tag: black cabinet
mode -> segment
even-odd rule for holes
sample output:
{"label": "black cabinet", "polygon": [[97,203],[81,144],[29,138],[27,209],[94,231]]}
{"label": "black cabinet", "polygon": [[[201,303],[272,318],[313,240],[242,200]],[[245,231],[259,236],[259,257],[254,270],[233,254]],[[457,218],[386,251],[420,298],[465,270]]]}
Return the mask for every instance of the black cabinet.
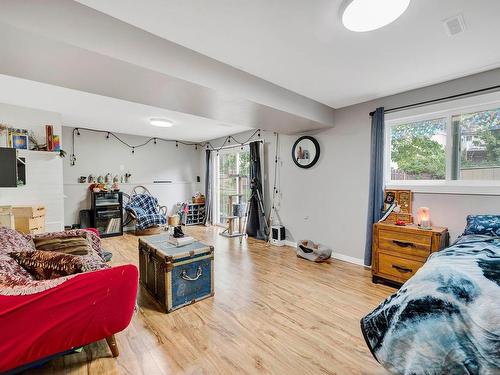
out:
{"label": "black cabinet", "polygon": [[92,204],[91,208],[92,216],[92,224],[99,232],[101,237],[119,236],[123,234],[122,221],[123,223],[122,192],[92,192]]}
{"label": "black cabinet", "polygon": [[25,158],[17,157],[17,153],[16,149],[12,148],[0,148],[0,187],[14,187],[21,186],[26,184],[26,175]]}

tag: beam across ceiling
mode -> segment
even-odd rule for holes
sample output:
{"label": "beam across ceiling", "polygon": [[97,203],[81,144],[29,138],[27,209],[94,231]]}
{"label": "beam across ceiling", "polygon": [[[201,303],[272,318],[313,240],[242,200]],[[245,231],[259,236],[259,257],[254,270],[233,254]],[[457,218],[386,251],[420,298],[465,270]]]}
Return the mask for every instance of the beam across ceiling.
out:
{"label": "beam across ceiling", "polygon": [[295,93],[132,26],[72,1],[54,0],[42,1],[17,1],[5,0],[0,3],[0,46],[1,52],[0,73],[31,80],[199,116],[213,120],[286,133],[294,133],[333,126],[333,109],[325,105]]}

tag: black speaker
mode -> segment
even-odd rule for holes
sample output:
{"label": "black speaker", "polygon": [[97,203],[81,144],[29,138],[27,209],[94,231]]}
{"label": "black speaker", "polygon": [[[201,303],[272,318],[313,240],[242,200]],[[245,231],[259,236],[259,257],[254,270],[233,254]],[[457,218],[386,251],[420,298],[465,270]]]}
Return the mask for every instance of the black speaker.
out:
{"label": "black speaker", "polygon": [[92,226],[91,223],[91,210],[87,209],[83,209],[85,210],[80,210],[79,214],[80,228],[88,228]]}
{"label": "black speaker", "polygon": [[285,231],[285,227],[281,225],[271,226],[271,238],[270,242],[275,245],[279,246],[283,246],[285,243],[285,238],[286,234]]}

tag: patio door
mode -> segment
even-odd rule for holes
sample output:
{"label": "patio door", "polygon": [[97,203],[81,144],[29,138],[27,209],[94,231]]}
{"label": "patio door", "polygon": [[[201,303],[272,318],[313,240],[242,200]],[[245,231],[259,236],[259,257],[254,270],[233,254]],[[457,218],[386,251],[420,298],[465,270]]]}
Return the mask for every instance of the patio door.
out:
{"label": "patio door", "polygon": [[219,151],[219,155],[217,159],[217,189],[216,216],[218,225],[226,225],[226,217],[234,215],[229,211],[230,201],[232,199],[234,203],[242,202],[246,203],[249,198],[250,192],[249,186],[250,154],[248,145],[241,147],[224,150]]}

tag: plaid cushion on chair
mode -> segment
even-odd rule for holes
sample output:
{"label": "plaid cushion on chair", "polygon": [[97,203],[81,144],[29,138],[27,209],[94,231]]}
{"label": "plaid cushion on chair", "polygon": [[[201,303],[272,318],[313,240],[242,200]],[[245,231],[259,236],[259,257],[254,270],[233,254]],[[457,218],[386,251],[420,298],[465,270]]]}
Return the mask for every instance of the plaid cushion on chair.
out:
{"label": "plaid cushion on chair", "polygon": [[158,202],[157,198],[147,194],[138,194],[131,197],[130,201],[126,205],[124,209],[132,211],[137,219],[136,224],[136,229],[143,230],[153,226],[166,224],[167,221],[165,216],[160,213],[158,206]]}

